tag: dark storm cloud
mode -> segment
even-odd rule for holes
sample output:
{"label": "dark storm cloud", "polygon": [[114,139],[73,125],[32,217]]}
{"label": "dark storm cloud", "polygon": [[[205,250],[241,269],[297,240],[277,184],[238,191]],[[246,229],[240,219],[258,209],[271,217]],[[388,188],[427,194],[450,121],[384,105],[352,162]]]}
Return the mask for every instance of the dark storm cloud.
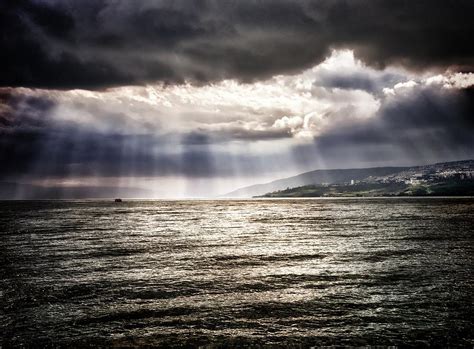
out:
{"label": "dark storm cloud", "polygon": [[373,94],[377,94],[381,93],[384,87],[390,86],[394,86],[395,84],[406,80],[405,76],[391,73],[381,73],[375,76],[368,71],[364,72],[352,72],[338,71],[336,72],[332,71],[330,72],[321,72],[314,83],[315,86],[330,88],[335,88],[351,90],[362,90]]}
{"label": "dark storm cloud", "polygon": [[394,160],[399,162],[410,160],[414,162],[433,161],[442,161],[448,159],[470,158],[474,156],[474,138],[471,133],[474,128],[474,89],[448,90],[437,87],[427,87],[412,90],[404,95],[386,100],[376,115],[368,120],[339,125],[331,130],[316,138],[314,145],[308,149],[301,148],[295,152],[300,151],[304,153],[318,153],[323,157],[335,163],[351,162],[355,164],[361,161],[381,162]]}
{"label": "dark storm cloud", "polygon": [[[101,88],[107,86],[161,81],[173,83],[191,80],[203,83],[228,78],[236,78],[245,81],[266,78],[276,74],[292,73],[316,64],[329,54],[331,49],[345,47],[354,49],[356,55],[367,63],[378,67],[394,64],[416,69],[436,67],[472,70],[474,51],[472,43],[474,2],[470,0],[448,1],[443,0],[397,1],[368,0],[276,1],[140,1],[4,0],[0,5],[0,65],[2,70],[0,86],[27,86],[57,88]],[[365,81],[358,81],[365,90],[371,88]]]}
{"label": "dark storm cloud", "polygon": [[[273,129],[261,130],[256,130],[240,128],[229,128],[216,132],[212,132],[204,130],[190,133],[185,135],[182,139],[182,144],[189,145],[197,145],[210,144],[223,143],[231,141],[254,141],[273,140],[287,138],[291,138],[292,136],[288,130]],[[171,138],[180,136],[171,134],[167,136]]]}
{"label": "dark storm cloud", "polygon": [[[216,138],[209,133],[169,134],[158,134],[154,132],[149,134],[119,134],[108,131],[102,132],[92,129],[86,125],[62,123],[51,118],[51,110],[56,104],[49,99],[14,93],[8,89],[0,89],[0,106],[4,112],[0,112],[0,161],[1,165],[0,180],[12,182],[22,178],[26,180],[39,180],[49,178],[64,179],[82,177],[145,177],[162,176],[211,177],[232,175],[232,158],[224,152],[213,149],[213,144],[223,142],[222,135]],[[248,167],[253,167],[251,162]]]}
{"label": "dark storm cloud", "polygon": [[52,128],[27,132],[18,131],[2,135],[0,142],[1,149],[0,158],[2,165],[0,179],[7,180],[14,180],[22,176],[32,179],[83,177],[117,177],[183,175],[191,177],[211,176],[214,172],[209,152],[192,149],[185,149],[182,153],[174,154],[155,154],[150,150],[160,145],[159,139],[144,135],[135,136],[92,133],[84,131],[70,130],[52,130]]}
{"label": "dark storm cloud", "polygon": [[0,89],[0,134],[4,131],[10,130],[14,128],[20,128],[24,131],[32,128],[45,126],[49,111],[53,108],[54,102],[46,98],[24,95],[18,95],[9,89]]}
{"label": "dark storm cloud", "polygon": [[0,159],[2,166],[0,173],[0,180],[11,182],[22,178],[27,181],[51,178],[62,179],[88,177],[100,178],[107,177],[119,177],[124,178],[143,177],[182,176],[189,178],[209,178],[233,176],[236,165],[248,176],[274,171],[278,161],[267,163],[264,169],[258,154],[235,154],[213,148],[213,143],[195,144],[183,143],[179,151],[170,152],[162,149],[167,147],[177,147],[154,135],[123,135],[94,133],[83,130],[55,129],[48,128],[28,132],[20,130],[2,135],[0,142]]}
{"label": "dark storm cloud", "polygon": [[39,156],[41,145],[45,138],[45,131],[49,125],[48,118],[49,112],[55,103],[47,99],[29,96],[20,96],[7,89],[0,89],[0,162],[1,166],[0,177],[1,178],[27,173],[31,166]]}

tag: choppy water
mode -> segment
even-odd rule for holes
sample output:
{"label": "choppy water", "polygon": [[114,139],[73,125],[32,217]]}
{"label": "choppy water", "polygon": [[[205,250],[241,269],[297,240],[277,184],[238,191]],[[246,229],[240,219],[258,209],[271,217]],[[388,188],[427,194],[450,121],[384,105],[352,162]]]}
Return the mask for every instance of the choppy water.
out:
{"label": "choppy water", "polygon": [[353,199],[214,201],[132,201],[119,204],[104,201],[46,202],[0,202],[0,260],[1,264],[0,305],[1,346],[53,347],[120,346],[299,347],[330,345],[473,346],[473,297],[474,199],[425,199]]}

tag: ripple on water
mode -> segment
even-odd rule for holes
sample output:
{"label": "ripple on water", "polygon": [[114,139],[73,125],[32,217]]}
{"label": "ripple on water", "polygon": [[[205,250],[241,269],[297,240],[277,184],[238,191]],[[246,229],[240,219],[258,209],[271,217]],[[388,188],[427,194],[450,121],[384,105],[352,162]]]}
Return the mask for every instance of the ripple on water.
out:
{"label": "ripple on water", "polygon": [[473,346],[472,320],[474,199],[430,199],[318,200],[131,201],[116,205],[105,201],[19,202],[0,202],[0,264],[0,327],[3,333],[0,346],[82,346],[233,347],[238,346],[299,347],[331,345]]}

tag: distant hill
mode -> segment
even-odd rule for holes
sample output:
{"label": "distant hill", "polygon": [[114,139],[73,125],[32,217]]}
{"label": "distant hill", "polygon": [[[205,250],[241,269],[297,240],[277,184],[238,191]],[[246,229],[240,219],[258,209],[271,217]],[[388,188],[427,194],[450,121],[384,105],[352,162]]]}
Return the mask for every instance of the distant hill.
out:
{"label": "distant hill", "polygon": [[284,190],[288,188],[292,188],[312,185],[331,184],[339,184],[350,183],[351,180],[358,181],[365,180],[371,177],[376,178],[393,177],[409,178],[420,172],[453,171],[461,167],[474,169],[474,160],[459,161],[440,163],[429,165],[406,167],[382,167],[351,169],[341,169],[315,170],[291,177],[277,180],[263,184],[258,184],[238,189],[224,195],[224,197],[246,197],[261,196],[268,193]]}
{"label": "distant hill", "polygon": [[377,167],[373,168],[351,169],[340,169],[316,170],[300,174],[292,177],[276,180],[269,183],[253,185],[235,190],[223,196],[228,197],[249,197],[262,195],[266,193],[284,189],[308,185],[319,184],[325,183],[330,184],[348,182],[352,180],[361,180],[371,176],[381,176],[394,174],[407,169],[407,167]]}
{"label": "distant hill", "polygon": [[376,197],[399,196],[474,196],[474,179],[466,179],[462,180],[452,178],[438,181],[428,182],[420,184],[413,184],[400,182],[384,183],[374,183],[362,182],[352,185],[343,184],[321,185],[314,185],[302,186],[268,193],[259,197],[277,198],[288,197],[288,198],[303,197]]}

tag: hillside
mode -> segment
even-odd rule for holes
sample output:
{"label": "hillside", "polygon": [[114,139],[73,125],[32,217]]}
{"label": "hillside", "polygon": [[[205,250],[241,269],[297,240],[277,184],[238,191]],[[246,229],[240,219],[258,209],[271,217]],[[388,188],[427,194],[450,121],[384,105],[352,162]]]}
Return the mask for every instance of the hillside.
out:
{"label": "hillside", "polygon": [[474,171],[474,160],[466,160],[460,161],[440,163],[429,165],[406,167],[382,167],[351,169],[339,169],[317,170],[263,184],[258,184],[238,189],[223,196],[226,197],[249,197],[260,196],[278,191],[305,186],[318,186],[339,185],[364,182],[375,184],[373,183],[416,184],[419,182],[432,180],[438,177],[442,179],[451,176],[458,177],[462,174],[469,177]]}
{"label": "hillside", "polygon": [[393,183],[371,183],[363,182],[352,185],[337,184],[327,185],[314,185],[304,186],[277,191],[265,194],[258,197],[341,197],[375,197],[398,196],[474,196],[474,180],[470,179],[466,180],[447,180],[436,182],[417,184]]}

